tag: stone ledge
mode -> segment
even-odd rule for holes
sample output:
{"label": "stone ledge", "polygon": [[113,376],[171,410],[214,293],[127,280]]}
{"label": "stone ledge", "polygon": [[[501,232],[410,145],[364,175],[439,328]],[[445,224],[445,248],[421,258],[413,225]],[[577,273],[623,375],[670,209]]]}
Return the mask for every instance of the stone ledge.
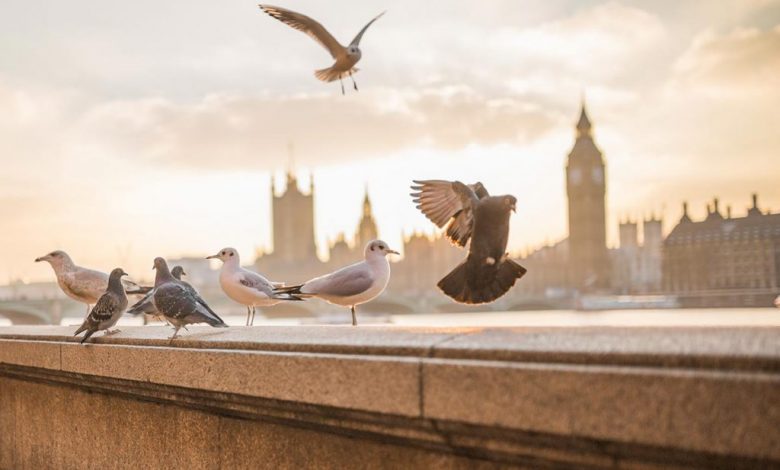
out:
{"label": "stone ledge", "polygon": [[170,345],[165,339],[170,330],[162,327],[127,328],[121,333],[84,346],[73,343],[72,328],[52,327],[0,328],[0,377],[76,387],[126,397],[353,436],[501,462],[576,462],[602,468],[617,462],[656,465],[745,467],[780,465],[780,345],[780,328],[666,328],[423,329],[388,327],[262,327],[221,330],[198,328]]}

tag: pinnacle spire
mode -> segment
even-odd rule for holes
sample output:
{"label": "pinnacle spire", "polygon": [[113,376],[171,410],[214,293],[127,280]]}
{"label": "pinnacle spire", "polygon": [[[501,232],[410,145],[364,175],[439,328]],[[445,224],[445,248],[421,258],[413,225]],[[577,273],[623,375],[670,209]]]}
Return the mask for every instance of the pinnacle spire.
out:
{"label": "pinnacle spire", "polygon": [[587,115],[584,94],[583,95],[581,105],[581,111],[579,119],[576,127],[579,135],[589,135],[592,127],[592,125]]}

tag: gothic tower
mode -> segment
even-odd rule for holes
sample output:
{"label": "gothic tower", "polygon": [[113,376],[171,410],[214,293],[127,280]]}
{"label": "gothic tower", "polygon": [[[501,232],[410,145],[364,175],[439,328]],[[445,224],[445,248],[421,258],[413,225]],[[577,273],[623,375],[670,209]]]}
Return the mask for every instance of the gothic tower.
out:
{"label": "gothic tower", "polygon": [[601,151],[595,145],[592,135],[592,127],[583,101],[579,120],[576,127],[576,141],[569,155],[566,170],[566,180],[568,203],[570,281],[573,287],[583,291],[593,290],[609,286],[610,267],[606,243],[606,216],[605,199],[606,191],[605,166]]}
{"label": "gothic tower", "polygon": [[272,208],[274,256],[279,260],[285,262],[303,262],[316,260],[316,248],[314,232],[314,218],[313,199],[314,193],[313,176],[311,180],[309,194],[304,194],[298,187],[297,179],[292,171],[287,171],[286,190],[282,195],[277,196],[272,176]]}
{"label": "gothic tower", "polygon": [[362,215],[355,238],[355,250],[362,254],[364,248],[370,241],[378,238],[378,232],[372,212],[372,207],[367,188],[366,189],[363,204]]}

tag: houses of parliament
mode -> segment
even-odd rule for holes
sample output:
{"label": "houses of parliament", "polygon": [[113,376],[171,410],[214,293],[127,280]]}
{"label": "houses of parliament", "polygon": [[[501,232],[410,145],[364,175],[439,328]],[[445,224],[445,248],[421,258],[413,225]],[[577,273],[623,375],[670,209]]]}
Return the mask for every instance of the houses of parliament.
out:
{"label": "houses of parliament", "polygon": [[[565,177],[568,205],[568,237],[518,258],[529,272],[505,298],[502,305],[507,308],[521,308],[525,305],[560,307],[558,300],[575,298],[582,295],[649,294],[673,295],[683,299],[682,306],[764,305],[780,292],[780,214],[770,214],[759,209],[756,195],[746,217],[732,217],[730,207],[724,217],[716,200],[709,208],[706,220],[695,223],[687,214],[687,205],[679,222],[665,238],[660,217],[652,216],[641,221],[641,245],[639,221],[627,219],[619,223],[619,246],[610,249],[607,243],[607,168],[604,157],[595,140],[592,123],[583,102],[575,128],[574,143],[566,159]],[[273,272],[275,276],[292,283],[299,282],[362,259],[365,244],[379,235],[367,189],[362,204],[362,212],[352,237],[341,234],[329,243],[329,261],[319,260],[315,234],[314,211],[315,184],[312,176],[307,193],[302,191],[293,172],[288,170],[285,189],[281,190],[272,182],[273,253],[259,255],[256,262],[259,272]],[[394,275],[385,295],[425,296],[440,295],[443,304],[449,301],[433,287],[440,278],[465,257],[465,252],[452,246],[441,236],[413,233],[404,236],[403,259],[393,265]]]}

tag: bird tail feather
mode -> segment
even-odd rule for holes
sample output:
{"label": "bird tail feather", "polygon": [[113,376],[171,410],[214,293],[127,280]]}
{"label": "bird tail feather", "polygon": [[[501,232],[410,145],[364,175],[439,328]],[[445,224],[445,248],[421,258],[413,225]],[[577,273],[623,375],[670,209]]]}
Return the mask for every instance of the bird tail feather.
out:
{"label": "bird tail feather", "polygon": [[82,344],[86,342],[95,332],[96,330],[87,329],[86,333],[80,343]]}
{"label": "bird tail feather", "polygon": [[76,336],[82,332],[88,329],[88,322],[86,321],[84,321],[82,325],[74,332],[73,336]]}
{"label": "bird tail feather", "polygon": [[301,288],[303,287],[303,283],[299,285],[278,287],[273,290],[274,298],[285,300],[296,301],[302,301],[308,298],[312,297],[312,295],[301,292]]}
{"label": "bird tail feather", "polygon": [[347,76],[351,73],[353,74],[358,72],[358,68],[354,67],[349,71],[347,72],[335,70],[333,66],[325,69],[316,70],[314,74],[316,78],[322,81],[327,82],[331,82]]}
{"label": "bird tail feather", "polygon": [[521,278],[527,271],[523,266],[506,257],[497,268],[480,276],[469,272],[469,268],[476,269],[469,266],[468,260],[461,263],[446,276],[438,282],[438,286],[444,293],[459,303],[470,304],[480,304],[492,302],[504,295],[515,283],[517,279]]}

